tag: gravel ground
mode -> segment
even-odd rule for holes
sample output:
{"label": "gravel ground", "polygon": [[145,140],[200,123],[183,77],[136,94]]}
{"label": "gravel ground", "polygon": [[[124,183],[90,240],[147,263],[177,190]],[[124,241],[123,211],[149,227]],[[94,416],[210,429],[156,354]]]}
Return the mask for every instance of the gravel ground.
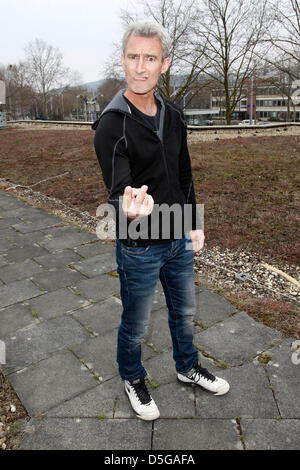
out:
{"label": "gravel ground", "polygon": [[[210,249],[205,247],[201,253],[195,255],[195,270],[202,276],[206,276],[213,281],[216,285],[236,293],[240,292],[241,288],[258,297],[263,298],[267,296],[276,300],[300,301],[300,291],[294,283],[286,279],[283,275],[276,272],[264,266],[258,255],[241,251],[235,251],[227,249],[223,252],[217,247]],[[280,270],[291,277],[299,283],[300,268],[298,266],[286,265],[275,266],[265,263]]]}

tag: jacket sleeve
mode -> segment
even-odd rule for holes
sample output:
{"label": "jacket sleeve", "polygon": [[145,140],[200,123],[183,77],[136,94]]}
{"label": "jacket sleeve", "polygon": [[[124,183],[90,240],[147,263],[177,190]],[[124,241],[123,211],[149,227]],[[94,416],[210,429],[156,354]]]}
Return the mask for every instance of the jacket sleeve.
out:
{"label": "jacket sleeve", "polygon": [[108,202],[114,206],[117,217],[119,210],[119,202],[124,190],[127,185],[132,185],[131,169],[127,151],[127,145],[125,131],[125,125],[126,115],[122,116],[112,112],[109,112],[102,117],[99,122],[96,130],[94,142],[95,151],[101,168],[103,179],[109,194]]}
{"label": "jacket sleeve", "polygon": [[185,123],[182,123],[183,130],[182,131],[182,140],[180,157],[179,168],[180,181],[180,185],[184,194],[186,198],[186,204],[191,205],[190,209],[192,215],[189,229],[192,230],[200,229],[203,230],[204,226],[203,215],[200,206],[197,207],[191,166],[191,162],[187,142],[187,127],[182,114],[182,121]]}

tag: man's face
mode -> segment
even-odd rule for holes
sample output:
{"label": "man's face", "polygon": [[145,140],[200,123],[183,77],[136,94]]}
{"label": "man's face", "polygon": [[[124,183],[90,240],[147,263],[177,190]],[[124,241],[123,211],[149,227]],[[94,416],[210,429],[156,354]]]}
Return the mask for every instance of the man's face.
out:
{"label": "man's face", "polygon": [[144,95],[152,91],[155,87],[160,75],[168,70],[170,63],[170,58],[162,59],[163,52],[160,40],[156,37],[144,37],[131,35],[128,39],[124,53],[122,55],[122,65],[125,72],[126,80],[129,89],[134,93]]}

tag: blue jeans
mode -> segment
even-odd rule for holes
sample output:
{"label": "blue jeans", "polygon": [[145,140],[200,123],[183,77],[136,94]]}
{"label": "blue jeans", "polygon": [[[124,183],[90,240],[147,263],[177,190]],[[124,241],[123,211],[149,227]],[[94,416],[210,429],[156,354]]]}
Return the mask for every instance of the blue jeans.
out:
{"label": "blue jeans", "polygon": [[193,321],[195,309],[194,260],[193,250],[186,248],[186,243],[191,243],[189,239],[184,238],[168,243],[138,247],[128,247],[117,239],[117,260],[120,283],[120,290],[123,309],[122,317],[118,332],[117,359],[120,375],[123,380],[134,380],[142,376],[147,376],[141,361],[141,340],[146,333],[150,317],[155,289],[158,279],[160,279],[164,292],[168,309],[168,320],[173,346],[173,355],[177,372],[184,373],[191,369],[198,356],[198,352],[193,345]]}

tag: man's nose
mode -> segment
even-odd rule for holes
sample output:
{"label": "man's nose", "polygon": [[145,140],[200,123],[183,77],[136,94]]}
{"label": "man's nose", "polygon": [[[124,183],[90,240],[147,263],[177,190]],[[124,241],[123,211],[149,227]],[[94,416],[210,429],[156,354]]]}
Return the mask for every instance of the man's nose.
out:
{"label": "man's nose", "polygon": [[137,73],[141,73],[145,71],[145,62],[143,57],[141,56],[140,56],[137,63],[137,70],[136,68]]}

